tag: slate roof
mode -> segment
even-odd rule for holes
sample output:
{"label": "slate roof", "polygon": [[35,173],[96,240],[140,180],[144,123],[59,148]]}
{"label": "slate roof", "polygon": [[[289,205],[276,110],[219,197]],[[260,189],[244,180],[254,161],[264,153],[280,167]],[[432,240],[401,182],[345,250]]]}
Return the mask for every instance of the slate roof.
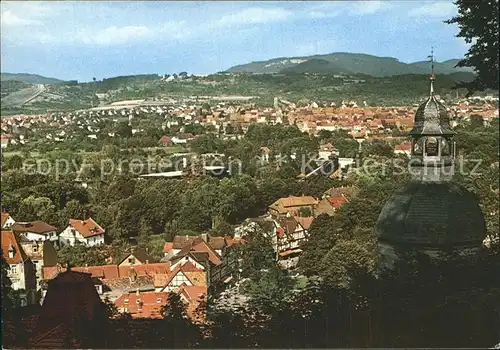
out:
{"label": "slate roof", "polygon": [[486,235],[485,219],[474,195],[463,188],[451,183],[423,183],[412,180],[408,185],[394,194],[381,211],[376,227],[376,231],[380,241],[392,244],[403,244],[419,245],[438,248],[446,246],[469,246],[480,247]]}
{"label": "slate roof", "polygon": [[132,255],[139,260],[142,264],[146,264],[146,262],[150,263],[154,263],[158,262],[157,259],[156,259],[152,257],[146,252],[144,248],[136,247],[135,249],[130,252],[126,253],[123,254],[121,258],[117,261],[117,265],[119,265],[127,258],[131,255]]}
{"label": "slate roof", "polygon": [[413,129],[410,131],[410,135],[453,135],[454,133],[451,127],[449,117],[445,106],[439,102],[435,96],[433,94],[422,104],[418,108],[415,116]]}

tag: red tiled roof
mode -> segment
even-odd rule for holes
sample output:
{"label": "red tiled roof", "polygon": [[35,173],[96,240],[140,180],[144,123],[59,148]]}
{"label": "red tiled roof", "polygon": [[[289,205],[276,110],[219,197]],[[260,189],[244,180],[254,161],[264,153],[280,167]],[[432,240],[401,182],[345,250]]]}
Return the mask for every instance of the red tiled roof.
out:
{"label": "red tiled roof", "polygon": [[105,230],[100,226],[90,217],[86,220],[79,220],[71,219],[69,220],[69,224],[84,237],[86,238],[97,235],[104,234]]}
{"label": "red tiled roof", "polygon": [[175,235],[173,241],[173,248],[176,249],[182,249],[187,244],[197,238],[198,237],[185,235],[186,236]]}
{"label": "red tiled roof", "polygon": [[13,232],[20,233],[31,232],[39,234],[45,234],[49,232],[55,231],[56,229],[54,226],[50,225],[43,221],[39,220],[34,220],[36,221],[28,222],[17,222],[13,224],[11,228]]}
{"label": "red tiled roof", "polygon": [[182,293],[190,302],[193,301],[197,302],[200,298],[200,297],[207,294],[207,287],[205,286],[201,286],[197,285],[189,286],[185,284],[182,284],[179,289],[178,292],[180,294]]}
{"label": "red tiled roof", "polygon": [[278,227],[276,230],[278,238],[279,238],[283,237],[284,233],[285,233],[283,228],[282,227]]}
{"label": "red tiled roof", "polygon": [[329,197],[327,198],[328,200],[332,205],[335,209],[338,209],[347,201],[345,197],[343,196],[337,196],[333,197]]}
{"label": "red tiled roof", "polygon": [[166,242],[164,246],[163,251],[165,253],[169,253],[173,248],[173,242]]}
{"label": "red tiled roof", "polygon": [[[27,258],[26,254],[19,243],[17,238],[12,231],[1,231],[1,247],[3,256],[7,263],[12,264],[23,263]],[[14,253],[12,259],[9,255],[9,249],[13,249]]]}
{"label": "red tiled roof", "polygon": [[308,230],[313,220],[313,217],[301,217],[295,216],[297,217],[294,217],[297,222],[306,230]]}
{"label": "red tiled roof", "polygon": [[145,292],[141,293],[129,293],[123,294],[113,302],[120,311],[126,308],[128,313],[129,313],[135,318],[162,318],[161,310],[168,302],[168,292]]}
{"label": "red tiled roof", "polygon": [[[105,280],[128,277],[134,274],[137,276],[153,276],[158,274],[170,273],[170,262],[164,262],[162,263],[136,265],[132,268],[128,266],[124,266],[120,267],[116,265],[88,266],[90,267],[72,267],[72,270],[82,272],[90,273],[93,277],[97,277]],[[43,267],[42,273],[44,279],[52,279],[61,267],[55,266],[50,267]]]}
{"label": "red tiled roof", "polygon": [[407,142],[409,143],[405,143],[397,145],[394,148],[394,150],[399,151],[410,151],[411,149],[411,143]]}

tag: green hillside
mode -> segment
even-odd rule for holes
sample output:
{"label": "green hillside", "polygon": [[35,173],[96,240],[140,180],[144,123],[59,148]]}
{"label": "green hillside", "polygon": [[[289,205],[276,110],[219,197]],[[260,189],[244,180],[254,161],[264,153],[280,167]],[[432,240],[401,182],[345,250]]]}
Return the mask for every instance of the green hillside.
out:
{"label": "green hillside", "polygon": [[0,80],[2,83],[6,81],[18,81],[27,84],[53,84],[62,83],[63,81],[58,79],[46,77],[34,74],[20,73],[0,73]]}
{"label": "green hillside", "polygon": [[[277,58],[265,61],[255,62],[235,66],[228,69],[229,72],[264,73],[294,72],[294,67],[298,73],[330,73],[349,72],[353,74],[364,74],[376,77],[382,77],[409,74],[428,74],[430,69],[429,62],[425,61],[412,63],[404,63],[395,58],[389,57],[380,57],[366,54],[348,53],[332,53],[330,54],[285,58]],[[454,59],[435,63],[435,72],[438,74],[449,74],[462,71],[472,71],[468,68],[456,68],[455,66],[458,60]],[[327,61],[331,65],[326,65]]]}
{"label": "green hillside", "polygon": [[327,74],[347,74],[351,72],[333,62],[328,61],[323,59],[311,59],[296,65],[281,70],[281,73],[304,73]]}

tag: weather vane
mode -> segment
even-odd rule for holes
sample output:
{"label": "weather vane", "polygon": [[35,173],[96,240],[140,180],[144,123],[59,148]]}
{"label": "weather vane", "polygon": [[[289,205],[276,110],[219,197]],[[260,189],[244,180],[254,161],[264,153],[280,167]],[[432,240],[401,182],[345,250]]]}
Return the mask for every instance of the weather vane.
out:
{"label": "weather vane", "polygon": [[427,57],[430,59],[431,67],[431,79],[434,79],[434,60],[433,47],[431,47],[431,54]]}

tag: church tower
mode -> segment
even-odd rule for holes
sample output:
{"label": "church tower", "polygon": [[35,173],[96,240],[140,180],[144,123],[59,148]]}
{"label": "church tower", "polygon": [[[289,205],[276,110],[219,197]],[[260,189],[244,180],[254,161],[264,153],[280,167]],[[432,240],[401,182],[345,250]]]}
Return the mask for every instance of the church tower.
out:
{"label": "church tower", "polygon": [[410,133],[412,140],[412,150],[408,169],[411,175],[411,180],[404,188],[396,192],[385,205],[381,212],[375,229],[378,237],[379,258],[380,268],[390,268],[398,258],[398,251],[405,250],[419,251],[438,258],[442,252],[451,250],[463,253],[472,253],[480,249],[486,234],[485,219],[474,195],[452,181],[455,168],[455,144],[453,140],[454,132],[451,127],[446,107],[434,95],[434,76],[433,71],[430,78],[430,94],[424,103],[419,106],[415,115],[413,128]]}

